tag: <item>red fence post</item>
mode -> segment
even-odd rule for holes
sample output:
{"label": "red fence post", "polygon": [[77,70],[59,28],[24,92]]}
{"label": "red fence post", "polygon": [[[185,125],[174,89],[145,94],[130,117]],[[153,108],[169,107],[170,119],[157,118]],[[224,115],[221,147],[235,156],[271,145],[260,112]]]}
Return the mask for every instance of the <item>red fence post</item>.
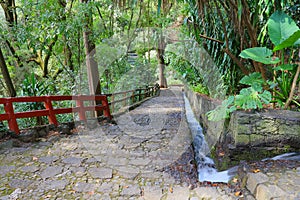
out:
{"label": "red fence post", "polygon": [[53,110],[53,104],[52,106],[51,96],[46,96],[45,104],[45,108],[47,109],[49,113],[48,117],[50,124],[55,124],[53,125],[58,126],[58,122],[56,118],[56,116]]}
{"label": "red fence post", "polygon": [[4,105],[5,112],[8,114],[9,118],[8,122],[9,128],[9,129],[13,131],[17,134],[21,133],[20,132],[14,112],[13,104],[12,103],[11,98],[7,98],[9,99],[6,99],[6,103]]}
{"label": "red fence post", "polygon": [[103,111],[104,116],[110,118],[108,119],[112,119],[109,106],[107,98],[107,97],[106,95],[103,101],[102,99],[102,104],[105,108]]}
{"label": "red fence post", "polygon": [[84,104],[82,99],[81,98],[80,100],[81,96],[76,96],[79,98],[76,100],[76,104],[79,108],[79,113],[78,111],[79,115],[79,119],[82,121],[86,121],[86,117],[84,108]]}

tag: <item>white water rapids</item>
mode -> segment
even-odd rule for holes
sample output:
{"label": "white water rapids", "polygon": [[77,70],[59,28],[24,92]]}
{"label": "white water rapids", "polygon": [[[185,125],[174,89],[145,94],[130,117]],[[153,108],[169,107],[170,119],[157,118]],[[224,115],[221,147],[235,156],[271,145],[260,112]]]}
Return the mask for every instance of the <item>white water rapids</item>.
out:
{"label": "white water rapids", "polygon": [[[195,154],[195,159],[197,163],[198,177],[199,182],[209,181],[208,182],[228,183],[233,177],[237,172],[238,166],[233,167],[225,171],[218,172],[215,167],[214,161],[209,157],[210,153],[210,149],[205,139],[202,128],[199,123],[196,119],[193,112],[191,107],[189,101],[184,94],[185,108],[187,121],[191,132],[192,133],[193,143]],[[291,153],[287,153],[270,158],[263,159],[262,161],[269,160],[291,160],[300,161],[300,152],[293,152]]]}
{"label": "white water rapids", "polygon": [[189,102],[186,96],[184,94],[185,108],[187,121],[192,134],[194,150],[195,150],[195,159],[197,163],[198,174],[198,178],[200,182],[208,181],[209,182],[221,182],[228,183],[232,177],[236,174],[237,168],[237,167],[230,168],[230,169],[225,171],[219,172],[216,169],[214,165],[214,161],[209,157],[210,151],[210,149],[205,139],[205,137],[203,133],[203,130],[199,123],[196,119],[193,112]]}

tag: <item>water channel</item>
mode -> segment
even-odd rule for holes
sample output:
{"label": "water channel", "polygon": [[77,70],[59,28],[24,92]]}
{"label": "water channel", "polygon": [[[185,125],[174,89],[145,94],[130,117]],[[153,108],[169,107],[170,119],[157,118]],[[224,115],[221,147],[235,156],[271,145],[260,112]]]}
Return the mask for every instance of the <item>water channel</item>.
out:
{"label": "water channel", "polygon": [[[206,141],[204,136],[202,127],[196,119],[188,99],[183,93],[185,105],[186,118],[188,123],[188,125],[192,135],[193,140],[193,144],[195,155],[195,159],[197,164],[198,176],[198,180],[201,182],[207,181],[209,182],[228,183],[237,172],[238,166],[232,167],[227,170],[218,172],[215,166],[215,164],[212,158],[210,158],[210,148]],[[300,152],[289,152],[291,153],[286,153],[269,158],[262,159],[262,161],[271,160],[287,160],[300,161]]]}
{"label": "water channel", "polygon": [[198,180],[201,182],[207,181],[210,182],[222,182],[226,183],[236,174],[237,168],[238,167],[234,167],[229,169],[225,171],[218,172],[215,166],[213,159],[209,157],[210,153],[210,148],[207,143],[204,136],[202,127],[201,126],[195,117],[188,99],[187,98],[183,93],[184,97],[185,107],[187,121],[192,135],[195,154],[195,159],[197,163],[198,176]]}

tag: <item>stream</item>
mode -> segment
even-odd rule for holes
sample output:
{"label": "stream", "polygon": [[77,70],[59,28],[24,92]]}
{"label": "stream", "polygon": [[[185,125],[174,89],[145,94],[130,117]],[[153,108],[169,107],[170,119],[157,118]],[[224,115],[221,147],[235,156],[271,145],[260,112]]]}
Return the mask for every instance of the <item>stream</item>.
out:
{"label": "stream", "polygon": [[187,98],[183,93],[184,97],[185,107],[187,121],[192,135],[195,154],[195,158],[197,165],[198,176],[198,180],[201,182],[207,181],[209,182],[228,183],[232,177],[236,174],[237,170],[237,167],[233,167],[225,171],[218,172],[215,166],[213,159],[209,157],[210,153],[210,149],[205,139],[205,137],[203,133],[203,130],[201,126],[195,117],[188,99]]}
{"label": "stream", "polygon": [[[198,180],[202,182],[208,181],[206,182],[222,183],[227,183],[237,174],[238,166],[235,166],[227,170],[218,172],[215,166],[213,159],[209,157],[210,155],[210,148],[207,143],[204,136],[202,127],[201,126],[195,117],[188,99],[183,93],[184,98],[186,115],[186,118],[192,135],[195,158],[197,164]],[[268,158],[263,159],[262,161],[273,160],[298,161],[300,161],[300,152],[292,152],[288,153],[285,153],[274,157]]]}

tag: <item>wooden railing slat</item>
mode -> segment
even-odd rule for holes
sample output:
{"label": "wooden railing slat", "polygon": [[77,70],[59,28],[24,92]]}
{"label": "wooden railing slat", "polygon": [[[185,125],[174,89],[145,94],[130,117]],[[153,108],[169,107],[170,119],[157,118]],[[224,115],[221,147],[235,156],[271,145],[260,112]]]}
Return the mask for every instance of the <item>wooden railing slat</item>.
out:
{"label": "wooden railing slat", "polygon": [[[56,116],[58,114],[75,113],[75,112],[79,113],[79,119],[85,121],[86,121],[86,111],[103,111],[104,116],[111,118],[110,109],[109,105],[114,112],[114,104],[121,102],[123,102],[125,107],[127,105],[127,101],[132,104],[145,98],[151,96],[155,95],[159,90],[159,85],[145,88],[139,88],[135,90],[131,90],[109,94],[101,95],[88,95],[66,96],[62,95],[58,96],[50,96],[28,97],[18,97],[0,98],[0,104],[4,105],[5,114],[0,114],[0,121],[8,121],[9,129],[17,133],[17,135],[20,131],[17,122],[17,118],[27,118],[43,116],[48,116],[49,123],[53,124],[57,126],[58,122]],[[32,102],[43,102],[46,109],[40,110],[34,110],[23,112],[14,113],[14,103],[29,103]],[[62,101],[76,101],[76,106],[72,108],[53,108],[53,102]],[[102,105],[93,105],[85,106],[84,103],[86,101],[101,102]],[[123,95],[123,99],[115,100],[116,95]],[[107,96],[111,98],[111,102],[108,102]],[[131,99],[131,103],[127,100]]]}

